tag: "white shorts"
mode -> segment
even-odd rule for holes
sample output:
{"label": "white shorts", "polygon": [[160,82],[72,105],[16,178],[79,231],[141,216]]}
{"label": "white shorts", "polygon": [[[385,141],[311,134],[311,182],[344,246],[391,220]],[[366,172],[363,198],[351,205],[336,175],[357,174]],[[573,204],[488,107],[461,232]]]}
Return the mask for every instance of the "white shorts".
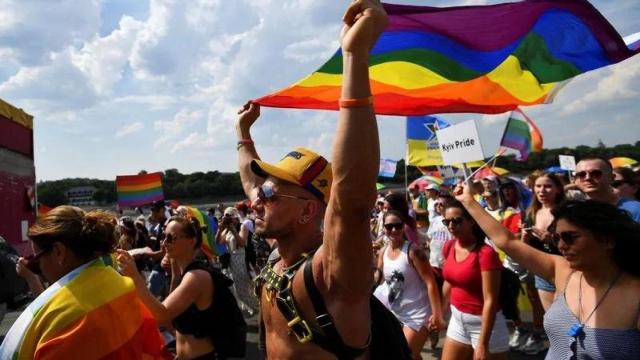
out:
{"label": "white shorts", "polygon": [[[451,316],[448,327],[446,336],[458,342],[465,344],[470,345],[475,349],[477,345],[481,330],[481,316],[464,313],[460,311],[451,304]],[[505,352],[509,351],[509,334],[505,319],[501,311],[497,311],[493,327],[489,340],[488,351],[493,354]]]}

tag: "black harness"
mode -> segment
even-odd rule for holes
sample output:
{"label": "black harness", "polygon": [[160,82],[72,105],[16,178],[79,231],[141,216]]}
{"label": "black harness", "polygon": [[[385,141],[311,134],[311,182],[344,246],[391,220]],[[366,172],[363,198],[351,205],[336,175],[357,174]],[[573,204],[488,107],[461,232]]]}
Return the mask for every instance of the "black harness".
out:
{"label": "black harness", "polygon": [[[334,354],[339,359],[353,359],[363,354],[369,346],[371,336],[364,347],[356,348],[346,345],[339,334],[332,317],[327,310],[323,300],[313,278],[312,263],[313,252],[309,253],[303,253],[301,259],[291,266],[284,269],[282,275],[277,274],[273,268],[280,259],[279,255],[274,251],[267,264],[256,279],[256,294],[259,300],[263,286],[266,291],[266,297],[269,302],[275,300],[277,307],[285,319],[290,330],[301,344],[312,342],[325,350]],[[307,321],[302,318],[297,308],[293,294],[292,281],[296,273],[304,264],[304,284],[314,309],[317,326],[310,326]],[[261,318],[261,327],[265,326]]]}

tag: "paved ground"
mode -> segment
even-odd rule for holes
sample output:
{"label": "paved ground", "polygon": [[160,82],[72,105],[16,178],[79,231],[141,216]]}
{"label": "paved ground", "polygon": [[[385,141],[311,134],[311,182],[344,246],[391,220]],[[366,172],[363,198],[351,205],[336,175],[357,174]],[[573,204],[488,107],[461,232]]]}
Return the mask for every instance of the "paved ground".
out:
{"label": "paved ground", "polygon": [[[248,334],[247,355],[244,359],[256,360],[261,359],[257,350],[257,318],[254,316],[253,318],[247,319],[249,332]],[[19,315],[19,312],[8,312],[0,324],[0,336],[4,336]],[[423,349],[422,354],[424,360],[434,360],[440,358],[441,354],[443,340],[442,337],[440,342],[435,350],[431,350],[428,346]],[[544,359],[544,354],[540,354],[533,356],[529,356],[515,352],[511,352],[509,355],[509,359],[520,360],[539,360]],[[527,314],[523,314],[527,320]]]}

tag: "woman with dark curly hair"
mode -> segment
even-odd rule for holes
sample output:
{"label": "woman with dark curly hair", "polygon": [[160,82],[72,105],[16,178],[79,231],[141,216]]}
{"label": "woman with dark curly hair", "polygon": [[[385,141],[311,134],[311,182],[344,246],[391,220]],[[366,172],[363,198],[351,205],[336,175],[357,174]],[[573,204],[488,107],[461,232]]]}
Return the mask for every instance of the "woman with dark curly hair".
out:
{"label": "woman with dark curly hair", "polygon": [[550,229],[553,239],[562,256],[555,256],[536,249],[520,241],[505,228],[482,210],[475,202],[468,187],[459,186],[455,191],[456,196],[494,242],[499,247],[527,269],[553,283],[556,288],[556,298],[544,316],[545,328],[551,344],[546,359],[637,359],[637,352],[640,346],[640,264],[637,260],[640,249],[640,225],[634,222],[625,211],[608,204],[591,200],[583,202],[567,202],[551,210],[554,219]]}

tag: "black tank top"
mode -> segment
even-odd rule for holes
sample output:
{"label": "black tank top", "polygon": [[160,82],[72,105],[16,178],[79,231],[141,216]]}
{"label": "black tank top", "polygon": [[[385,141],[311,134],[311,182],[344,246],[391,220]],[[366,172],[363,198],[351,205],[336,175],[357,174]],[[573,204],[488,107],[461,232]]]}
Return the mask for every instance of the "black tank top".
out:
{"label": "black tank top", "polygon": [[[201,310],[198,309],[195,304],[191,304],[187,309],[173,320],[172,324],[175,329],[182,334],[191,335],[197,338],[211,337],[215,330],[214,327],[215,322],[213,297],[211,303],[207,309]],[[209,268],[209,264],[205,262],[196,260],[186,267],[184,273],[195,270],[205,270],[211,275]]]}

